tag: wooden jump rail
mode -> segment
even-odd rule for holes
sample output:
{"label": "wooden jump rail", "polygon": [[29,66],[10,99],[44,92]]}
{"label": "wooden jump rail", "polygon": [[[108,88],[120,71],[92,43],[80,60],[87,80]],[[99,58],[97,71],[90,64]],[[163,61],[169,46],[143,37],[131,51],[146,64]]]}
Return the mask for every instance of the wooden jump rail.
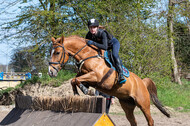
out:
{"label": "wooden jump rail", "polygon": [[45,125],[66,126],[115,126],[115,125],[111,119],[107,114],[105,114],[106,99],[102,97],[78,96],[55,97],[40,97],[20,96],[16,96],[15,101],[16,106],[0,123],[0,125],[12,126],[31,125],[40,126]]}
{"label": "wooden jump rail", "polygon": [[30,109],[38,111],[38,110],[42,111],[47,110],[63,112],[80,112],[97,113],[104,113],[106,109],[106,99],[100,96],[97,97],[97,96],[75,96],[57,97],[40,97],[22,96],[17,96],[15,100],[16,106],[17,108],[24,109]]}

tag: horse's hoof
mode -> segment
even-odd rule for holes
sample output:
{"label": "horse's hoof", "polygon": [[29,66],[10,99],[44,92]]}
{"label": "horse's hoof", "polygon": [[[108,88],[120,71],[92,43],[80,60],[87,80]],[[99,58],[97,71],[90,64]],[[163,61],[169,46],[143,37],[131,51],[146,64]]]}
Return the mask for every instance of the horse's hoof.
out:
{"label": "horse's hoof", "polygon": [[93,89],[92,89],[88,91],[88,95],[93,96],[95,96],[95,93]]}

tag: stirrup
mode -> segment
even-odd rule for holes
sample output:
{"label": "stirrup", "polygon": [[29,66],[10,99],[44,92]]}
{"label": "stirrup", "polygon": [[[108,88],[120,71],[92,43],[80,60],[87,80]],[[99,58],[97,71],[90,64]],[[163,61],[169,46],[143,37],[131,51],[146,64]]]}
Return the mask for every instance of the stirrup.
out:
{"label": "stirrup", "polygon": [[121,81],[119,81],[119,84],[122,84],[126,82],[126,79],[125,79]]}
{"label": "stirrup", "polygon": [[122,75],[119,75],[123,77],[119,77],[118,80],[119,84],[122,84],[126,82],[126,78]]}

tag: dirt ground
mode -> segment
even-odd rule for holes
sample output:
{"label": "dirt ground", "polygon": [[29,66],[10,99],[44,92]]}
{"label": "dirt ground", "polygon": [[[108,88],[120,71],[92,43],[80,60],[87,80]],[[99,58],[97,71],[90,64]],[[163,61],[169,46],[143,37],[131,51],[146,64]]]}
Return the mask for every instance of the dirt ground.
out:
{"label": "dirt ground", "polygon": [[[167,108],[170,110],[171,118],[168,118],[161,113],[155,106],[151,106],[151,113],[154,120],[155,126],[190,126],[190,112],[186,113],[183,113],[177,112],[174,110],[170,108]],[[70,85],[70,79],[69,81],[62,83],[64,84],[60,87],[55,88],[47,86],[42,86],[39,84],[34,85],[29,87],[28,86],[23,89],[22,91],[24,95],[37,96],[58,96],[60,97],[68,95],[73,95],[71,86]],[[116,125],[117,126],[130,126],[130,125],[124,114],[124,113],[120,106],[117,98],[114,99],[115,103],[111,105],[110,112],[109,116],[110,116],[113,121]],[[138,126],[147,126],[147,122],[144,116],[141,111],[137,108],[135,110],[135,115],[137,122]],[[0,106],[0,123],[6,115],[14,108],[14,105],[9,105],[11,106]],[[79,91],[80,95],[83,95],[82,92]]]}
{"label": "dirt ground", "polygon": [[0,88],[5,89],[9,87],[14,87],[22,82],[18,81],[0,81]]}
{"label": "dirt ground", "polygon": [[[152,114],[152,118],[153,116],[155,126],[190,126],[190,113],[177,113],[170,118],[168,118],[159,113],[155,113],[157,114]],[[126,116],[120,115],[121,116],[117,115],[113,115],[111,114],[110,116],[113,121],[116,125],[117,126],[130,126],[130,125],[126,118],[124,117]],[[147,126],[147,123],[143,115],[144,114],[137,114],[135,115],[137,122],[138,126]]]}

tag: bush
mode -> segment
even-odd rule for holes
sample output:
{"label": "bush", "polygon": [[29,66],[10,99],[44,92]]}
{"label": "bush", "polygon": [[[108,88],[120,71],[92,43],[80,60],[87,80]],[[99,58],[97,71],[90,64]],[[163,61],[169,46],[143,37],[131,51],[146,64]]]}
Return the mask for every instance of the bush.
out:
{"label": "bush", "polygon": [[14,88],[11,87],[3,90],[0,90],[0,98],[3,94],[8,93],[14,89]]}
{"label": "bush", "polygon": [[71,72],[73,71],[66,70],[63,70],[59,71],[59,72],[57,77],[52,77],[52,79],[49,75],[45,74],[41,77],[43,78],[40,78],[40,83],[41,81],[42,85],[49,85],[57,87],[61,85],[64,81],[69,80],[69,79],[74,77],[76,74],[76,73]]}

